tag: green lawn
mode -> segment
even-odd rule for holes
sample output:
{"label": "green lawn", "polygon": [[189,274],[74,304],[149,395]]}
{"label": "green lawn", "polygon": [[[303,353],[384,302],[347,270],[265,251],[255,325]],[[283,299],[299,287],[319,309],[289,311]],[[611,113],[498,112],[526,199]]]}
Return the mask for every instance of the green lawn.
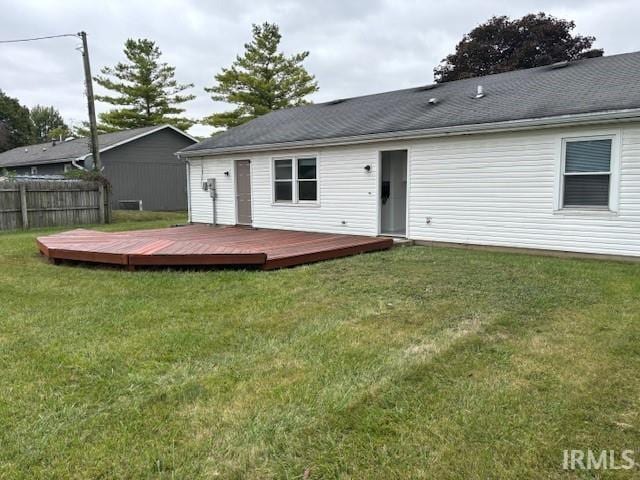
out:
{"label": "green lawn", "polygon": [[[563,472],[563,449],[635,449],[640,459],[640,265],[413,246],[274,272],[230,270],[208,271],[125,271],[113,268],[47,264],[38,254],[33,238],[50,230],[0,234],[0,478],[35,478],[354,478],[358,479],[433,478],[619,478],[630,472]],[[104,229],[149,228],[184,222],[183,214],[126,215]]]}

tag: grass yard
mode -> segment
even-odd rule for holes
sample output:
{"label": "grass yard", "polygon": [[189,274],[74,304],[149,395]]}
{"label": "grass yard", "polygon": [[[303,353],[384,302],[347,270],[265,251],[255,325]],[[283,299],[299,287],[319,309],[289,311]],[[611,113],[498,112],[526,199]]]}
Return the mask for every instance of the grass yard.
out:
{"label": "grass yard", "polygon": [[[640,471],[563,472],[563,449],[634,450],[640,463],[640,264],[551,258],[441,248],[411,247],[272,272],[232,270],[208,271],[126,271],[109,267],[50,266],[38,254],[33,240],[40,232],[0,233],[0,478],[36,478],[254,478],[382,478],[628,478]],[[101,228],[108,230],[160,227],[185,221],[181,214],[117,215],[118,223]]]}

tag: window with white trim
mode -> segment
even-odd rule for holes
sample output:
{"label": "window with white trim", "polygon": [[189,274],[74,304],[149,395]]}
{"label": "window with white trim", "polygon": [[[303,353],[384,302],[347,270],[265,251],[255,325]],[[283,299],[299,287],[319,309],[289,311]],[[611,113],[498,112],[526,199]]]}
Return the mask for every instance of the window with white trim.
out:
{"label": "window with white trim", "polygon": [[568,139],[563,142],[562,203],[562,208],[590,208],[605,209],[610,207],[611,174],[613,138],[597,138],[595,139]]}
{"label": "window with white trim", "polygon": [[297,158],[297,199],[300,201],[317,201],[317,171],[316,158]]}
{"label": "window with white trim", "polygon": [[274,161],[274,200],[277,202],[291,202],[293,199],[293,167],[292,169],[293,159],[281,159]]}
{"label": "window with white trim", "polygon": [[288,159],[275,159],[273,163],[274,175],[274,201],[278,203],[294,203],[317,202],[318,194],[317,161],[316,157],[295,157]]}
{"label": "window with white trim", "polygon": [[36,175],[38,174],[38,170],[37,166],[32,166],[30,169],[30,174],[32,175]]}

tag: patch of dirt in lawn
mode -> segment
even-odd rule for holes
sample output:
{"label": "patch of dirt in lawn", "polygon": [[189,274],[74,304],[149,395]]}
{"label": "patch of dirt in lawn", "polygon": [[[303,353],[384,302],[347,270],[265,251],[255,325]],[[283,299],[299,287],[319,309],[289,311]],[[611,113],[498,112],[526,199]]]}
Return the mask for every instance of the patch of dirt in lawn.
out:
{"label": "patch of dirt in lawn", "polygon": [[447,328],[437,334],[427,341],[417,344],[411,346],[406,349],[405,353],[410,356],[429,357],[440,353],[447,350],[454,343],[459,339],[479,332],[482,326],[482,322],[479,315],[474,314],[469,318],[464,319],[453,327]]}

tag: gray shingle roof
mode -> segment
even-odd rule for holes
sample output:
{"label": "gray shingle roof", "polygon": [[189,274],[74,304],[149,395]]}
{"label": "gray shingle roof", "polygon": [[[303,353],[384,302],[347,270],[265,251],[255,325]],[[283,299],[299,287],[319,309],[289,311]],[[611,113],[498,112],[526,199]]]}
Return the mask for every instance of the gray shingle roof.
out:
{"label": "gray shingle roof", "polygon": [[[51,142],[19,147],[0,153],[0,167],[12,167],[28,165],[35,165],[64,162],[70,161],[90,154],[89,138],[79,138],[65,142],[58,142],[54,147]],[[101,151],[116,144],[129,140],[154,130],[158,130],[161,126],[150,126],[99,135],[99,143]]]}
{"label": "gray shingle roof", "polygon": [[[346,99],[338,103],[332,102],[308,105],[272,112],[182,150],[194,153],[199,150],[225,150],[234,148],[358,136],[394,132],[411,131],[549,117],[564,115],[640,108],[640,52],[573,61],[563,68],[540,67],[438,84],[432,89],[413,88]],[[474,98],[478,84],[483,86],[485,95],[481,100]],[[429,98],[437,98],[437,104],[429,105]]]}

